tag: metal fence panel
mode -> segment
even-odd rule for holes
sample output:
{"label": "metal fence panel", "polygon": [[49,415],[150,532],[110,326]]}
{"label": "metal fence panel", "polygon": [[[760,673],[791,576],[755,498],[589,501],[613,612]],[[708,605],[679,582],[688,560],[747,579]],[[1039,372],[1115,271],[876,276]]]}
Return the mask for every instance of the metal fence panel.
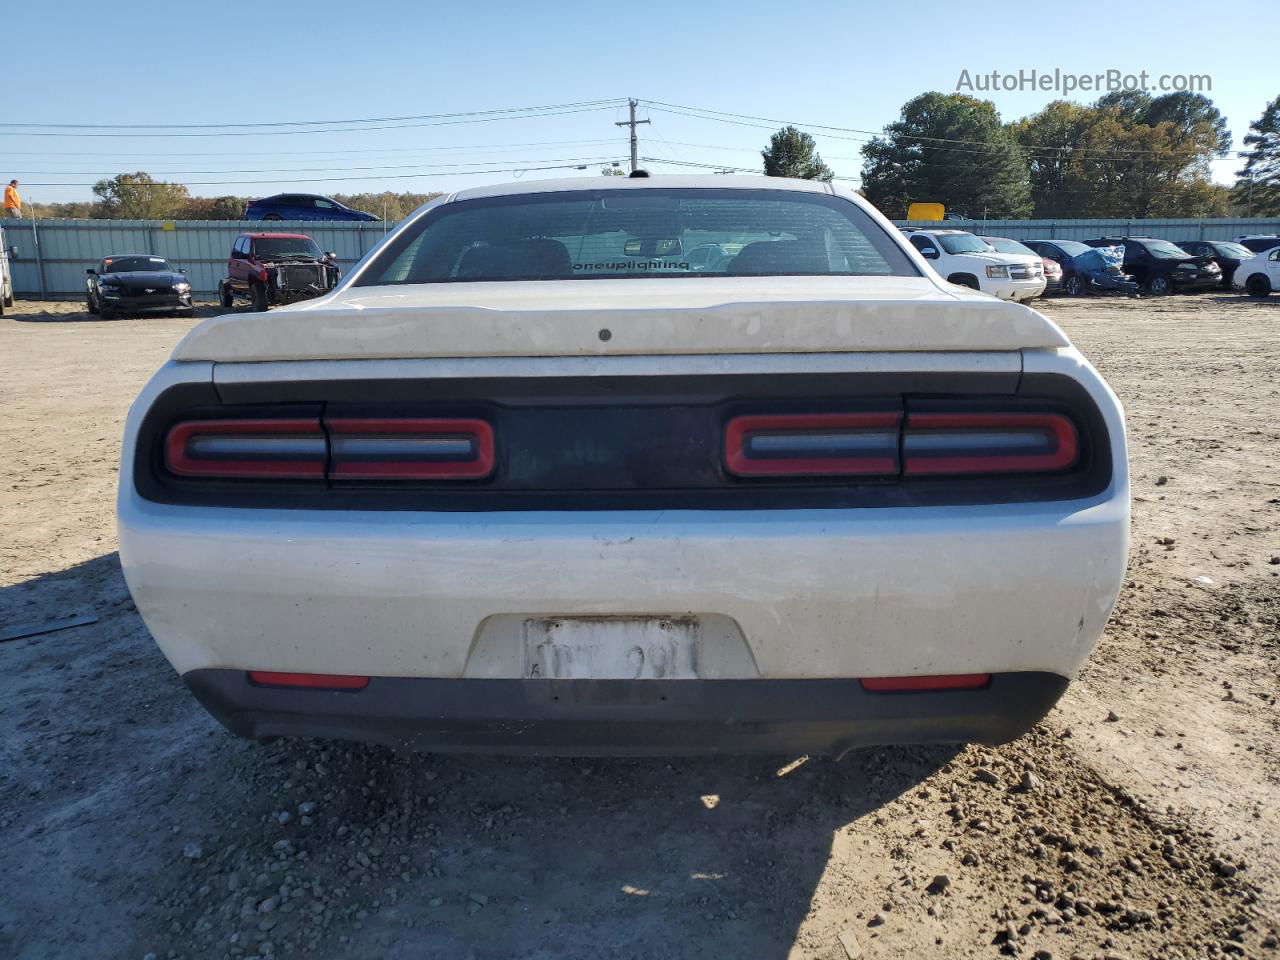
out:
{"label": "metal fence panel", "polygon": [[1075,219],[1059,218],[1027,220],[951,220],[942,222],[894,221],[896,225],[920,228],[943,228],[968,230],[980,235],[1006,237],[1017,240],[1040,239],[1084,240],[1104,236],[1143,236],[1173,241],[1210,240],[1232,240],[1239,236],[1256,234],[1269,235],[1280,234],[1280,218],[1256,219]]}
{"label": "metal fence panel", "polygon": [[168,221],[55,219],[3,221],[4,245],[15,250],[11,263],[15,293],[23,297],[74,298],[85,293],[85,271],[110,254],[141,253],[165,257],[176,267],[186,271],[197,296],[212,296],[226,273],[227,257],[235,237],[242,232],[275,232],[306,233],[324,250],[334,252],[344,274],[380,242],[391,226],[381,222],[305,221]]}
{"label": "metal fence panel", "polygon": [[[243,232],[295,232],[309,234],[323,250],[334,251],[345,274],[381,241],[393,224],[353,221],[167,221],[54,219],[56,220],[3,220],[4,244],[17,252],[10,260],[15,293],[21,297],[67,299],[85,295],[85,269],[94,266],[104,256],[116,253],[146,253],[162,256],[178,267],[186,270],[197,296],[211,297],[225,274],[227,255],[236,236]],[[1148,236],[1176,241],[1200,239],[1227,240],[1247,234],[1280,234],[1280,219],[1050,219],[923,222],[893,221],[900,226],[966,229],[984,235],[1024,239],[1049,238],[1079,240],[1102,236]]]}

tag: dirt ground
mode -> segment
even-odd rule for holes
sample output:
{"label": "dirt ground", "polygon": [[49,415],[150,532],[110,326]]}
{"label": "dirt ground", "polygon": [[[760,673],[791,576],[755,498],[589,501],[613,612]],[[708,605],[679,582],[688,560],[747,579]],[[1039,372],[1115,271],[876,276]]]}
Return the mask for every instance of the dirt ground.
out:
{"label": "dirt ground", "polygon": [[380,749],[316,742],[253,744],[231,738],[200,709],[154,647],[118,571],[113,513],[119,439],[128,403],[192,322],[172,319],[96,321],[69,304],[23,304],[0,324],[0,628],[85,613],[96,623],[0,645],[0,956],[18,958],[711,958],[997,957],[1114,958],[1280,957],[1280,683],[1280,302],[1213,294],[1152,300],[1041,302],[1115,387],[1128,410],[1135,512],[1129,578],[1105,635],[1080,678],[1042,726],[1005,748],[867,750],[842,760],[532,760],[394,755]]}

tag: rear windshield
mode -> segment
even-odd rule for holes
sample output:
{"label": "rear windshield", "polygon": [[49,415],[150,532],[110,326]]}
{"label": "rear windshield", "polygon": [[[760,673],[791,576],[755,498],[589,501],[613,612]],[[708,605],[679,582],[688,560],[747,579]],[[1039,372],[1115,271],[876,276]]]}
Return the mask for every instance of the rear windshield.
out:
{"label": "rear windshield", "polygon": [[807,275],[918,276],[907,255],[871,217],[851,201],[829,195],[772,190],[646,188],[641,190],[587,190],[470,200],[441,205],[412,224],[373,259],[355,282],[358,286],[449,282],[667,277]]}
{"label": "rear windshield", "polygon": [[254,253],[259,259],[288,256],[300,256],[317,259],[321,257],[321,252],[315,242],[307,237],[292,238],[288,237],[260,237],[254,239],[253,244]]}

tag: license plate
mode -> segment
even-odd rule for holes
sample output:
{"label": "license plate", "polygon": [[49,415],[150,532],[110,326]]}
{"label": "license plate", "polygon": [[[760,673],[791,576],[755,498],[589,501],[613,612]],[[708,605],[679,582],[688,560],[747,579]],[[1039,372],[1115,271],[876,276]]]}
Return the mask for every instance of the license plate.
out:
{"label": "license plate", "polygon": [[694,618],[571,617],[524,621],[524,676],[533,679],[688,679],[697,677],[696,662],[699,622]]}

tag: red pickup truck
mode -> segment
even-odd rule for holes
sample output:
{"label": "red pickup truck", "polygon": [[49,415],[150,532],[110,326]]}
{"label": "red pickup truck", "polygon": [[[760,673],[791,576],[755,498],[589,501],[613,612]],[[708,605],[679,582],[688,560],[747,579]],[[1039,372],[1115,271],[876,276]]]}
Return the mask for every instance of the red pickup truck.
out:
{"label": "red pickup truck", "polygon": [[237,299],[248,300],[256,311],[265,311],[271,306],[317,297],[333,289],[341,276],[334,253],[321,251],[313,239],[303,234],[271,233],[245,233],[238,236],[233,244],[228,263],[228,276],[219,284],[219,299],[224,309],[232,309]]}

